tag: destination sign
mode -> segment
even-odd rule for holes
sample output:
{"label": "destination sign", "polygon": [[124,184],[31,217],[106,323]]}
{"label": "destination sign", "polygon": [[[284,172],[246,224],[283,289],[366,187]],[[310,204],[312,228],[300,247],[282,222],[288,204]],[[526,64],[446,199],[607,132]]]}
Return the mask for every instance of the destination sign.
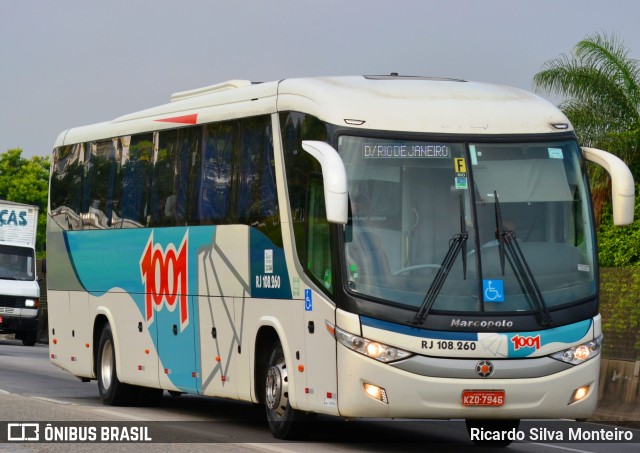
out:
{"label": "destination sign", "polygon": [[418,144],[363,144],[363,158],[452,158],[451,150],[449,145],[432,143],[422,143]]}

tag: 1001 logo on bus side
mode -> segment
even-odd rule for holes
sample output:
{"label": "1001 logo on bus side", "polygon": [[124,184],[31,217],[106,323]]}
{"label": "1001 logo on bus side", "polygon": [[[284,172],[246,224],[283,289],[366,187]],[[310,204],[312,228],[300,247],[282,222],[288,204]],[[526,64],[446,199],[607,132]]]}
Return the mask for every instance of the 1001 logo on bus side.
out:
{"label": "1001 logo on bus side", "polygon": [[174,311],[178,300],[181,331],[188,325],[189,319],[187,295],[188,289],[188,263],[187,256],[188,232],[186,232],[177,251],[174,244],[169,244],[163,249],[162,245],[158,243],[154,244],[153,231],[152,231],[140,261],[141,276],[145,289],[145,316],[147,324],[153,322],[155,311],[161,311],[165,305],[170,312]]}

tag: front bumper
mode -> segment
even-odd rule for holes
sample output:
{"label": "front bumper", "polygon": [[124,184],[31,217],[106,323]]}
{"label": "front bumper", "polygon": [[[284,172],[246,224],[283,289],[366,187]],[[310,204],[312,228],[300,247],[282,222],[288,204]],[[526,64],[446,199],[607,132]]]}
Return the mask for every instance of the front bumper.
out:
{"label": "front bumper", "polygon": [[[375,361],[338,344],[338,406],[340,414],[345,417],[428,418],[444,419],[455,418],[500,418],[507,419],[540,418],[561,418],[578,419],[590,417],[596,409],[600,361],[599,355],[580,365],[549,375],[532,378],[506,379],[467,379],[423,376]],[[505,390],[505,404],[499,407],[466,407],[462,405],[462,390]],[[377,385],[385,390],[388,403],[370,397],[364,390],[364,383]],[[590,385],[588,394],[579,401],[569,405],[574,390],[585,385]]]}
{"label": "front bumper", "polygon": [[[38,329],[38,323],[37,310],[29,310],[22,310],[24,311],[28,311],[29,317],[19,316],[10,316],[0,313],[0,334],[8,334],[26,331],[34,331]],[[31,313],[33,311],[37,312],[35,316]]]}

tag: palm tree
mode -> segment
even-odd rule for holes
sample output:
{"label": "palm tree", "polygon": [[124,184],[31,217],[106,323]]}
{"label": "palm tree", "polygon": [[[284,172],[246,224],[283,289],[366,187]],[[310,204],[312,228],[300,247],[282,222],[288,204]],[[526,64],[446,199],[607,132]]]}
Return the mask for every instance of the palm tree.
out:
{"label": "palm tree", "polygon": [[[535,89],[544,93],[559,95],[564,99],[559,106],[573,124],[581,144],[605,149],[617,155],[629,165],[636,179],[640,173],[640,69],[638,61],[629,57],[629,51],[619,38],[602,33],[588,36],[575,46],[571,55],[562,54],[557,58],[545,62],[541,71],[534,76],[533,83]],[[609,195],[609,179],[600,167],[592,165],[590,169],[592,193],[597,221],[599,221],[603,206]]]}

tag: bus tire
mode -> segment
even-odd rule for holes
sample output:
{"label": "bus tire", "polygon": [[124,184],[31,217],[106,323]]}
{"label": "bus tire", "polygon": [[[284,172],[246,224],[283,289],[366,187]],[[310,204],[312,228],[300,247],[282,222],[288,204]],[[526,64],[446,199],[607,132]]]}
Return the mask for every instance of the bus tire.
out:
{"label": "bus tire", "polygon": [[283,349],[280,343],[276,342],[272,350],[267,366],[265,384],[265,403],[267,420],[270,431],[275,438],[282,439],[297,439],[307,434],[310,423],[306,414],[292,408],[289,402],[289,378],[288,367],[284,357]]}
{"label": "bus tire", "polygon": [[117,374],[116,363],[116,356],[112,332],[109,324],[106,324],[102,331],[99,343],[97,366],[97,378],[100,397],[104,405],[121,406],[128,405],[130,402],[132,387],[119,381]]}
{"label": "bus tire", "polygon": [[[473,443],[479,446],[500,447],[508,447],[513,441],[515,435],[520,423],[520,419],[466,419],[466,424],[467,430]],[[499,432],[503,434],[501,439],[493,440],[495,439],[475,439],[472,435],[472,430],[473,428],[481,430],[481,432]],[[507,438],[508,433],[512,433],[511,438]]]}

